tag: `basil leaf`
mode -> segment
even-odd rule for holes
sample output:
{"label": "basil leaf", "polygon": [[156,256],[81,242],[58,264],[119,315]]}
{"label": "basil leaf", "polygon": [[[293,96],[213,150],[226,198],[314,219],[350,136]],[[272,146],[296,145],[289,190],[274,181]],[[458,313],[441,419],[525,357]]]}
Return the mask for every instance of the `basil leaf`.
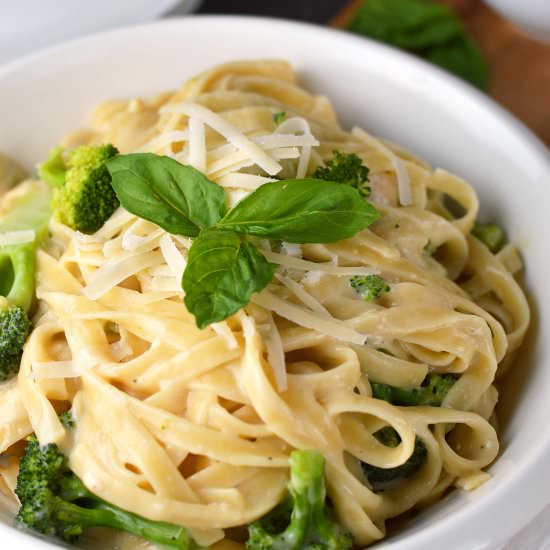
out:
{"label": "basil leaf", "polygon": [[158,225],[170,233],[192,237],[198,236],[200,230],[210,227],[220,220],[227,210],[225,191],[221,187],[210,181],[199,171],[190,166],[183,165],[168,157],[147,153],[116,156],[107,162],[107,168],[112,178],[112,185],[122,206],[131,213]]}
{"label": "basil leaf", "polygon": [[185,292],[184,302],[187,308],[195,317],[197,326],[201,329],[214,322],[223,320],[247,305],[252,294],[261,290],[272,280],[276,265],[269,263],[253,244],[243,240],[234,232],[212,229],[202,231],[189,250],[187,265],[182,278],[182,287]]}
{"label": "basil leaf", "polygon": [[315,243],[334,242],[351,237],[369,225],[379,217],[379,212],[361,197],[357,190],[349,186],[315,179],[300,179],[296,180],[285,180],[266,183],[242,200],[216,225],[220,228],[231,230],[236,232],[282,240],[295,243]]}
{"label": "basil leaf", "polygon": [[348,27],[353,32],[367,36],[413,53],[459,76],[482,89],[486,89],[488,84],[488,74],[485,62],[478,48],[466,33],[462,24],[453,11],[446,6],[421,0],[367,0],[358,10]]}

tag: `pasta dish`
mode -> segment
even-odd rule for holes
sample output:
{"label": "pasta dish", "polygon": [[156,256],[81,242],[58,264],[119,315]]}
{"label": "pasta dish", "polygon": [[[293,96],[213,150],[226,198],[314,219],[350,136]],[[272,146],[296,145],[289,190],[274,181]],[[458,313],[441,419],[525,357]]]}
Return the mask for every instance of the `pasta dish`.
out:
{"label": "pasta dish", "polygon": [[[358,128],[343,130],[328,99],[301,88],[286,61],[238,61],[215,67],[186,82],[181,89],[151,98],[107,101],[94,110],[90,128],[68,135],[31,180],[6,158],[0,217],[0,305],[6,312],[15,303],[29,314],[30,324],[21,356],[0,346],[0,357],[10,357],[10,370],[0,383],[0,489],[22,525],[73,542],[83,530],[64,517],[63,528],[33,521],[26,481],[36,464],[22,457],[30,448],[56,450],[67,468],[102,504],[89,505],[89,496],[62,497],[98,512],[113,506],[156,524],[183,527],[177,548],[361,548],[384,538],[387,520],[434,503],[450,489],[473,490],[491,477],[484,469],[496,459],[499,448],[495,381],[510,368],[529,324],[529,308],[515,276],[523,267],[517,250],[497,226],[477,223],[478,199],[470,183]],[[29,210],[51,201],[53,213],[14,223],[9,214],[22,202]],[[36,285],[34,297],[22,298],[18,265],[21,249],[27,255],[22,263]],[[87,172],[77,162],[98,149],[105,158]],[[86,174],[96,177],[93,192],[74,191]],[[155,543],[147,529],[125,529]],[[319,497],[309,509],[303,501],[306,491]],[[314,519],[305,528],[304,505]]]}

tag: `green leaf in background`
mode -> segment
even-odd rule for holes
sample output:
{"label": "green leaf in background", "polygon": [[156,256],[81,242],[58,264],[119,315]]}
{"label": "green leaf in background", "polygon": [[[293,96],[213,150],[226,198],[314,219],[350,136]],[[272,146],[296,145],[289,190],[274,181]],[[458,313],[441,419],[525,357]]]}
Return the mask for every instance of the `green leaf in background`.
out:
{"label": "green leaf in background", "polygon": [[359,9],[349,25],[350,30],[408,51],[417,55],[461,77],[482,89],[486,89],[488,80],[487,67],[477,47],[466,33],[460,21],[448,7],[442,5],[420,0],[367,0]]}
{"label": "green leaf in background", "polygon": [[352,187],[315,179],[306,179],[294,180],[291,179],[266,183],[242,200],[218,223],[217,227],[247,234],[298,243],[317,243],[334,242],[351,237],[375,221],[379,216],[379,212]]}
{"label": "green leaf in background", "polygon": [[187,308],[195,317],[197,325],[201,329],[214,322],[223,320],[247,305],[252,294],[261,290],[271,281],[277,266],[268,262],[254,245],[244,240],[235,232],[212,229],[201,232],[194,241],[189,252],[187,265],[182,280],[182,286],[185,292],[184,302]]}
{"label": "green leaf in background", "polygon": [[423,57],[427,60],[470,82],[482,90],[486,90],[488,86],[488,75],[486,63],[476,45],[467,35],[463,35],[454,39],[445,45],[440,45],[428,48],[423,53]]}
{"label": "green leaf in background", "polygon": [[112,178],[112,185],[122,206],[131,213],[158,225],[170,233],[192,237],[198,236],[200,230],[210,227],[219,221],[227,211],[225,190],[209,180],[201,172],[190,166],[183,165],[170,158],[149,153],[139,154],[119,155],[108,161],[107,166]]}

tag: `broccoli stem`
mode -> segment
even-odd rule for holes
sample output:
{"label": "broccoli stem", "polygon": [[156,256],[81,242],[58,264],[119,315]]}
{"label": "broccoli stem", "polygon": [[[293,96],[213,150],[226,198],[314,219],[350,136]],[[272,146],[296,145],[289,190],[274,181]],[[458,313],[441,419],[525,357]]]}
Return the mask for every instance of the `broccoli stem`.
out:
{"label": "broccoli stem", "polygon": [[302,453],[292,453],[290,459],[291,476],[289,490],[295,504],[292,514],[292,520],[285,534],[290,548],[295,548],[296,544],[305,544],[304,537],[308,535],[311,526],[316,525],[321,536],[321,528],[326,522],[324,518],[326,492],[324,483],[319,483],[319,479],[324,479],[324,457],[318,453],[300,452]]}
{"label": "broccoli stem", "polygon": [[[149,520],[133,513],[121,509],[99,498],[88,490],[76,475],[65,476],[62,482],[59,495],[64,500],[59,500],[59,507],[56,514],[59,519],[69,524],[73,523],[81,527],[80,531],[88,527],[108,527],[126,531],[162,547],[169,549],[190,550],[198,548],[183,527],[165,522]],[[78,505],[79,500],[84,506]]]}
{"label": "broccoli stem", "polygon": [[11,305],[16,305],[28,312],[34,297],[36,254],[37,247],[47,234],[49,221],[51,214],[50,204],[51,198],[51,191],[42,184],[34,183],[28,183],[21,187],[21,191],[17,188],[11,192],[13,197],[9,202],[9,209],[0,215],[0,233],[16,232],[23,230],[35,230],[35,241],[23,244],[0,247],[0,254],[3,258],[3,266],[2,273],[8,270],[4,264],[7,258],[11,261],[11,271],[13,275],[13,280],[6,297]]}
{"label": "broccoli stem", "polygon": [[27,311],[30,309],[34,295],[36,260],[36,243],[28,243],[29,244],[9,247],[4,248],[4,253],[8,256],[11,261],[13,272],[13,281],[10,289],[6,297],[11,304],[16,305]]}
{"label": "broccoli stem", "polygon": [[[16,520],[19,523],[41,533],[58,536],[67,542],[75,542],[86,528],[95,527],[105,527],[126,531],[151,542],[159,547],[171,550],[195,550],[199,548],[183,527],[166,522],[150,520],[120,508],[105,501],[88,490],[80,479],[69,469],[66,458],[53,442],[42,447],[34,434],[29,439],[20,462],[19,471],[15,491],[21,504]],[[69,413],[59,417],[69,429],[75,422]]]}
{"label": "broccoli stem", "polygon": [[9,379],[18,372],[23,347],[31,326],[27,314],[31,308],[34,297],[36,258],[37,248],[48,232],[48,224],[51,214],[50,204],[52,192],[40,182],[27,182],[9,192],[3,197],[0,215],[0,234],[30,230],[34,231],[34,241],[20,244],[0,246],[0,328],[0,381]]}
{"label": "broccoli stem", "polygon": [[190,550],[198,548],[187,532],[185,528],[177,525],[164,522],[154,521],[148,520],[130,512],[126,512],[105,503],[101,505],[97,511],[101,511],[105,514],[104,521],[100,524],[117,529],[124,530],[153,543],[163,548],[181,550]]}
{"label": "broccoli stem", "polygon": [[334,521],[331,510],[326,503],[325,475],[324,470],[324,457],[316,450],[294,450],[290,457],[290,479],[289,486],[290,498],[259,520],[249,525],[249,538],[246,544],[247,550],[348,550],[352,548],[353,542],[352,535]]}
{"label": "broccoli stem", "polygon": [[71,502],[57,500],[55,512],[57,518],[68,525],[65,532],[67,536],[78,535],[86,528],[97,527],[106,527],[126,531],[166,549],[182,550],[198,548],[191,539],[184,528],[176,525],[163,522],[151,521],[131,513],[123,511],[106,503],[100,502],[95,502],[92,508],[84,508]]}

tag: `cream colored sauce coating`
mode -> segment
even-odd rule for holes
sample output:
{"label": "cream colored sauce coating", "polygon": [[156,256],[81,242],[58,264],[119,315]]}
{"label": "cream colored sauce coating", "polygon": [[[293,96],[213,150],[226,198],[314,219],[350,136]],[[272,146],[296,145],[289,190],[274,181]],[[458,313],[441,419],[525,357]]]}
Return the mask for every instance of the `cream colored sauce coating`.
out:
{"label": "cream colored sauce coating", "polygon": [[[172,155],[183,163],[196,162],[233,197],[242,196],[270,178],[255,162],[281,166],[280,177],[310,174],[336,150],[357,153],[370,168],[376,203],[383,216],[373,225],[345,242],[266,250],[280,265],[278,276],[249,306],[223,323],[200,331],[183,305],[180,279],[190,243],[119,209],[96,235],[84,236],[52,221],[50,238],[38,256],[37,292],[40,304],[36,326],[26,346],[18,379],[0,386],[0,453],[9,450],[34,430],[42,443],[57,442],[69,458],[70,466],[90,490],[110,502],[148,518],[185,525],[199,544],[225,550],[244,547],[225,538],[225,529],[245,525],[269,511],[285,497],[288,478],[288,456],[293,448],[316,448],[325,455],[328,492],[340,521],[354,534],[356,545],[366,545],[384,537],[384,521],[420,504],[439,498],[449,485],[473,489],[488,477],[481,471],[498,456],[498,437],[490,421],[498,397],[493,381],[509,365],[528,327],[529,313],[524,294],[512,276],[522,265],[511,244],[496,256],[469,235],[479,207],[474,188],[450,173],[430,166],[356,128],[351,134],[340,127],[329,101],[300,88],[288,63],[278,61],[235,62],[217,67],[187,82],[180,90],[150,99],[115,100],[97,107],[90,129],[67,137],[65,145],[112,142],[123,152],[146,151]],[[407,388],[419,385],[429,371],[461,375],[440,407],[396,407],[371,397],[369,379]],[[418,434],[428,451],[426,463],[414,476],[387,491],[375,493],[361,474],[359,459],[380,467],[394,467],[408,460]],[[351,274],[377,272],[389,282],[392,290],[373,303],[362,302],[348,284]],[[403,442],[394,449],[379,444],[372,434],[386,424],[395,427]],[[104,534],[103,544],[121,549],[150,547],[125,535]],[[409,178],[412,205],[399,207],[397,161]],[[69,435],[59,422],[55,406],[72,407],[77,426]],[[3,492],[12,493],[17,467],[0,468]],[[454,220],[444,206],[445,194],[463,206],[465,215]],[[284,110],[285,122],[277,129],[272,116]],[[439,248],[434,258],[423,251],[428,242]],[[449,426],[455,426],[452,439],[445,436]]]}

